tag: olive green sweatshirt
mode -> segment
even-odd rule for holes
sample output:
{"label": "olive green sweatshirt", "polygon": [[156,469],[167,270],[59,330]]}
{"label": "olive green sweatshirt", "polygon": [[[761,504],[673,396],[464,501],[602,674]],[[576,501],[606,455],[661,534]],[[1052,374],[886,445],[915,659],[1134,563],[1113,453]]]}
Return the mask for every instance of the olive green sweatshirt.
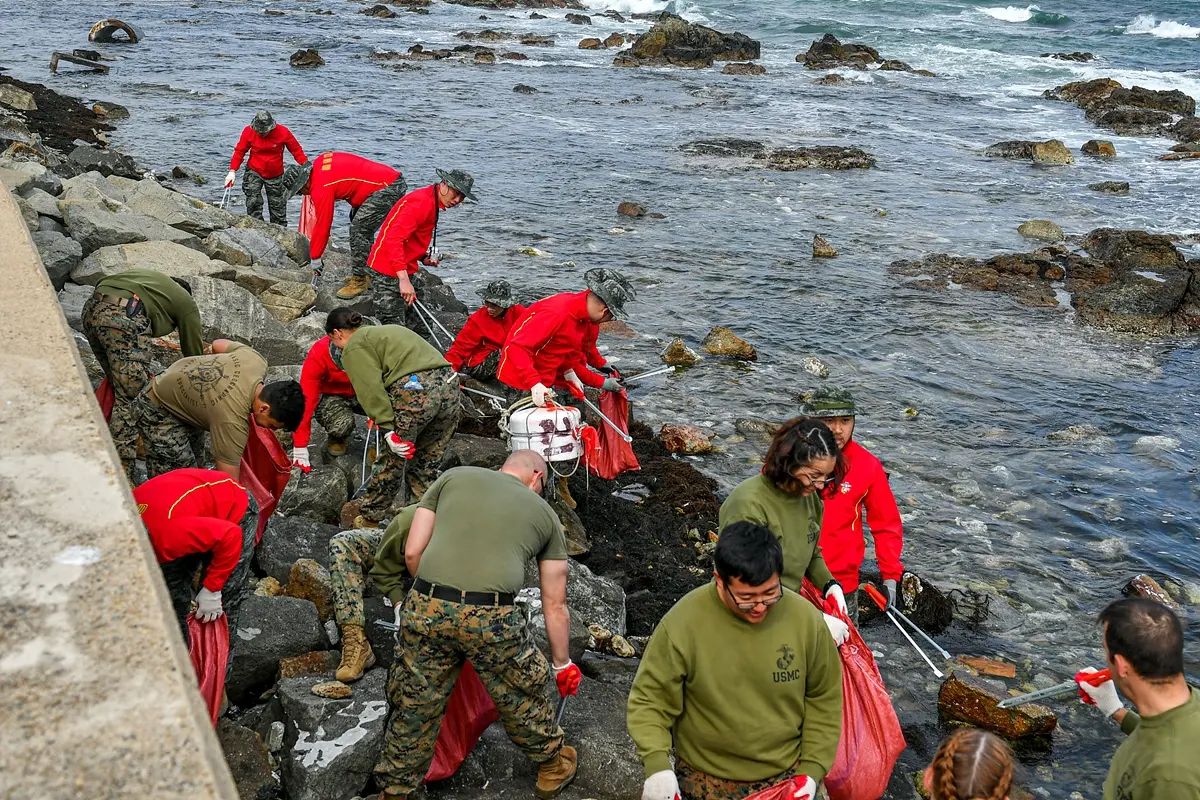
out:
{"label": "olive green sweatshirt", "polygon": [[659,623],[643,656],[628,699],[627,725],[647,775],[670,768],[670,750],[694,768],[726,780],[761,781],[791,769],[821,781],[833,764],[842,724],[842,682],[840,657],[820,613],[813,605],[788,589],[759,624],[748,623],[728,609],[718,595],[714,581],[683,596]]}
{"label": "olive green sweatshirt", "polygon": [[357,399],[364,412],[385,430],[393,430],[395,414],[392,401],[386,389],[398,380],[406,380],[413,373],[450,366],[440,352],[415,333],[404,327],[396,325],[361,327],[351,337],[342,354],[342,367],[349,377]]}
{"label": "olive green sweatshirt", "polygon": [[[822,523],[823,503],[817,493],[800,496],[789,495],[780,490],[767,478],[760,474],[744,481],[736,487],[722,505],[719,512],[719,526],[722,530],[731,523],[739,521],[751,521],[769,528],[780,540],[784,555],[783,585],[799,593],[803,578],[807,575],[819,591],[834,579],[824,560],[818,543]],[[842,587],[848,594],[853,587]]]}
{"label": "olive green sweatshirt", "polygon": [[1129,736],[1115,752],[1104,786],[1104,800],[1200,800],[1200,690],[1192,689],[1189,700],[1181,706],[1151,717],[1140,717],[1132,711],[1128,711],[1120,727]]}
{"label": "olive green sweatshirt", "polygon": [[402,605],[405,597],[404,579],[407,573],[404,551],[406,541],[418,504],[414,504],[404,507],[391,522],[386,529],[374,558],[374,564],[368,575],[382,593],[390,599],[394,606]]}
{"label": "olive green sweatshirt", "polygon": [[97,285],[97,290],[107,294],[128,298],[136,294],[143,304],[150,323],[150,335],[162,338],[178,328],[180,345],[184,356],[197,356],[203,354],[202,325],[197,305],[190,294],[170,277],[154,270],[135,268],[101,279]]}

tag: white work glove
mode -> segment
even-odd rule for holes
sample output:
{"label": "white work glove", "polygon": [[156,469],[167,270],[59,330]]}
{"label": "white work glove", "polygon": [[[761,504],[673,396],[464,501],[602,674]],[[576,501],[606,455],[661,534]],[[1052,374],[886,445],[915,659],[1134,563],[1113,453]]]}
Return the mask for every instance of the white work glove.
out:
{"label": "white work glove", "polygon": [[223,612],[221,591],[212,592],[202,587],[196,596],[197,608],[195,612],[196,618],[203,622],[210,622],[221,616]]}
{"label": "white work glove", "polygon": [[642,795],[642,800],[679,800],[680,792],[677,779],[673,771],[669,770],[663,770],[653,774],[645,780]]}
{"label": "white work glove", "polygon": [[291,456],[291,467],[300,469],[305,474],[311,472],[311,465],[308,447],[294,447]]}
{"label": "white work glove", "polygon": [[544,407],[547,403],[554,395],[553,391],[540,382],[534,385],[531,390],[531,398],[533,403],[537,406]]}
{"label": "white work glove", "polygon": [[898,583],[895,579],[885,579],[883,582],[887,591],[888,607],[891,608],[896,608]]}
{"label": "white work glove", "polygon": [[569,384],[577,388],[581,394],[584,390],[584,385],[576,373],[573,369],[568,369],[563,374],[564,380]]}
{"label": "white work glove", "polygon": [[394,431],[385,435],[384,439],[390,450],[396,455],[402,458],[411,459],[415,454],[415,443],[403,439]]}
{"label": "white work glove", "polygon": [[825,600],[833,599],[837,607],[842,614],[849,616],[848,610],[843,591],[839,584],[833,583],[825,593]]}
{"label": "white work glove", "polygon": [[601,387],[601,391],[614,392],[618,392],[625,388],[617,377],[607,377],[604,381]]}
{"label": "white work glove", "polygon": [[849,638],[849,625],[836,617],[829,614],[823,614],[824,619],[829,631],[837,646],[844,644]]}
{"label": "white work glove", "polygon": [[[1110,679],[1096,687],[1088,683],[1080,681],[1076,683],[1082,692],[1087,695],[1106,717],[1110,717],[1125,706],[1118,695],[1114,682]],[[1089,667],[1080,671],[1086,673],[1093,673],[1097,671],[1095,668]]]}
{"label": "white work glove", "polygon": [[814,800],[817,789],[817,784],[810,776],[804,775],[798,775],[795,779],[800,785],[796,792],[791,796],[796,800]]}
{"label": "white work glove", "polygon": [[236,172],[234,170],[230,170],[227,174],[225,179],[224,186],[226,188],[230,188],[234,185],[236,176]]}

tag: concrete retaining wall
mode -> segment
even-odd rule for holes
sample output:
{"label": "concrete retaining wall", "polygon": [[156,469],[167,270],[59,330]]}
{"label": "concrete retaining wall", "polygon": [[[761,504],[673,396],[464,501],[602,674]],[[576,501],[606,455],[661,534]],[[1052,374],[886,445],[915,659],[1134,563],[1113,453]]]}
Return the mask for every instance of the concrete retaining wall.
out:
{"label": "concrete retaining wall", "polygon": [[0,186],[0,798],[237,798],[236,792],[209,720],[153,555],[64,317],[12,196]]}

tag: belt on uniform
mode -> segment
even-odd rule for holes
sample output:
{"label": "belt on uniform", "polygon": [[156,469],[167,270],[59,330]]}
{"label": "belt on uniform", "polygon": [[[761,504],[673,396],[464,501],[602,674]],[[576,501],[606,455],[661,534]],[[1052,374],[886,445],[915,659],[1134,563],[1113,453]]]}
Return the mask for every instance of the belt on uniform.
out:
{"label": "belt on uniform", "polygon": [[444,601],[472,605],[501,606],[510,606],[514,604],[515,598],[514,594],[503,592],[485,592],[463,591],[453,587],[433,584],[421,578],[417,578],[412,585],[412,590],[420,594]]}
{"label": "belt on uniform", "polygon": [[130,298],[112,295],[100,291],[99,294],[107,300],[123,308],[134,305],[136,310],[142,306],[140,298],[136,293]]}

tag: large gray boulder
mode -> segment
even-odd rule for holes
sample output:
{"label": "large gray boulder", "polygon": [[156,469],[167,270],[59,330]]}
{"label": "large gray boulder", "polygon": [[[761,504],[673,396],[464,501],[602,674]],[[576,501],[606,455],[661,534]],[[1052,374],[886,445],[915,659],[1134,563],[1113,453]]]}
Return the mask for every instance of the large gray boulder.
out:
{"label": "large gray boulder", "polygon": [[[303,361],[306,352],[292,337],[283,323],[276,319],[252,293],[229,281],[206,277],[196,277],[189,282],[204,325],[204,339],[227,338],[252,345],[270,364],[297,364]],[[209,263],[226,265],[213,261]]]}
{"label": "large gray boulder", "polygon": [[73,203],[81,203],[87,205],[101,204],[113,211],[123,209],[126,196],[126,192],[110,180],[97,172],[87,172],[62,181],[61,190],[57,197],[61,210],[65,212],[65,205]]}
{"label": "large gray boulder", "polygon": [[292,270],[298,269],[298,265],[290,259],[284,249],[276,239],[257,229],[231,227],[213,232],[202,241],[202,250],[213,258],[222,260],[237,266],[261,266],[269,269]]}
{"label": "large gray boulder", "polygon": [[216,732],[227,764],[233,777],[240,797],[252,800],[276,787],[276,782],[271,768],[270,757],[262,737],[256,731],[233,722],[226,717],[220,719]]}
{"label": "large gray boulder", "polygon": [[72,238],[81,244],[86,255],[101,248],[130,243],[150,241],[172,242],[192,247],[198,247],[199,241],[193,236],[171,227],[149,217],[125,211],[114,211],[101,205],[72,202],[62,204],[66,225]]}
{"label": "large gray boulder", "polygon": [[239,218],[235,227],[253,230],[263,233],[278,243],[283,249],[289,259],[300,266],[305,266],[310,263],[308,239],[294,230],[260,220],[248,216]]}
{"label": "large gray boulder", "polygon": [[48,192],[35,186],[25,190],[22,196],[32,209],[40,216],[48,217],[59,222],[63,221],[63,215],[55,197]]}
{"label": "large gray boulder", "polygon": [[338,526],[320,523],[303,517],[285,517],[277,514],[273,516],[268,524],[254,557],[259,571],[278,580],[282,584],[287,584],[292,564],[302,558],[311,558],[327,569],[330,565],[328,550],[329,541],[341,530]]}
{"label": "large gray boulder", "polygon": [[130,156],[112,149],[100,149],[87,144],[79,144],[66,157],[81,171],[96,171],[106,176],[111,175],[134,179],[142,179],[143,171]]}
{"label": "large gray boulder", "polygon": [[0,182],[14,193],[22,194],[32,189],[40,189],[54,196],[62,191],[63,183],[60,178],[41,164],[36,162],[18,161],[7,158],[0,158]]}
{"label": "large gray boulder", "polygon": [[[621,586],[612,579],[595,574],[586,566],[573,559],[568,559],[567,598],[573,624],[577,619],[585,626],[595,623],[615,634],[624,635],[626,631],[626,596]],[[526,564],[525,582],[527,587],[539,587],[539,577],[537,565],[532,560]],[[544,630],[544,621],[542,617],[539,597],[534,619],[535,628]]]}
{"label": "large gray boulder", "polygon": [[328,314],[317,311],[311,311],[287,324],[288,331],[306,353],[316,341],[326,335],[324,328]]}
{"label": "large gray boulder", "polygon": [[281,773],[287,796],[293,800],[347,800],[362,793],[382,749],[388,712],[386,693],[386,670],[376,668],[368,672],[354,686],[352,698],[337,700],[325,699],[311,694],[312,685],[324,681],[324,677],[302,677],[282,680],[279,684],[278,695],[285,717],[284,747],[281,756]]}
{"label": "large gray boulder", "polygon": [[126,203],[131,210],[198,237],[205,237],[214,232],[237,223],[237,219],[233,214],[182,193],[165,188],[152,179],[138,181],[136,190],[127,194]]}
{"label": "large gray boulder", "polygon": [[337,523],[342,507],[349,499],[349,488],[346,474],[337,466],[315,466],[309,474],[294,470],[277,507],[277,514],[289,517],[302,517],[324,523]]}
{"label": "large gray boulder", "polygon": [[271,597],[252,595],[245,599],[241,607],[236,631],[231,634],[231,653],[233,664],[227,686],[231,698],[235,703],[246,704],[274,682],[281,659],[327,648],[329,643],[315,606],[309,601],[285,596]]}
{"label": "large gray boulder", "polygon": [[66,283],[59,292],[58,299],[68,326],[74,330],[82,332],[83,328],[81,319],[83,306],[94,292],[94,288],[90,286],[80,286],[73,283]]}
{"label": "large gray boulder", "polygon": [[[259,297],[280,282],[296,283],[311,286],[312,272],[307,268],[298,268],[288,260],[284,262],[292,266],[281,268],[275,268],[262,265],[236,267],[234,281],[239,285]],[[315,290],[312,295],[315,302],[316,294]]]}
{"label": "large gray boulder", "polygon": [[308,281],[301,282],[291,281],[278,281],[260,295],[259,300],[274,317],[284,323],[289,323],[297,319],[313,307],[317,297],[317,292]]}
{"label": "large gray boulder", "polygon": [[62,289],[69,275],[78,265],[82,258],[82,248],[79,243],[59,233],[51,231],[35,231],[31,235],[47,273],[56,290]]}
{"label": "large gray boulder", "polygon": [[[208,280],[232,275],[232,268],[222,262],[211,260],[198,251],[179,244],[167,241],[140,241],[133,243],[102,247],[92,252],[71,272],[71,281],[81,284],[94,285],[103,278],[136,268],[151,269],[178,278],[199,281],[203,275]],[[68,214],[74,213],[74,207],[69,207]],[[83,251],[88,252],[85,244]],[[202,318],[204,310],[201,306]]]}

